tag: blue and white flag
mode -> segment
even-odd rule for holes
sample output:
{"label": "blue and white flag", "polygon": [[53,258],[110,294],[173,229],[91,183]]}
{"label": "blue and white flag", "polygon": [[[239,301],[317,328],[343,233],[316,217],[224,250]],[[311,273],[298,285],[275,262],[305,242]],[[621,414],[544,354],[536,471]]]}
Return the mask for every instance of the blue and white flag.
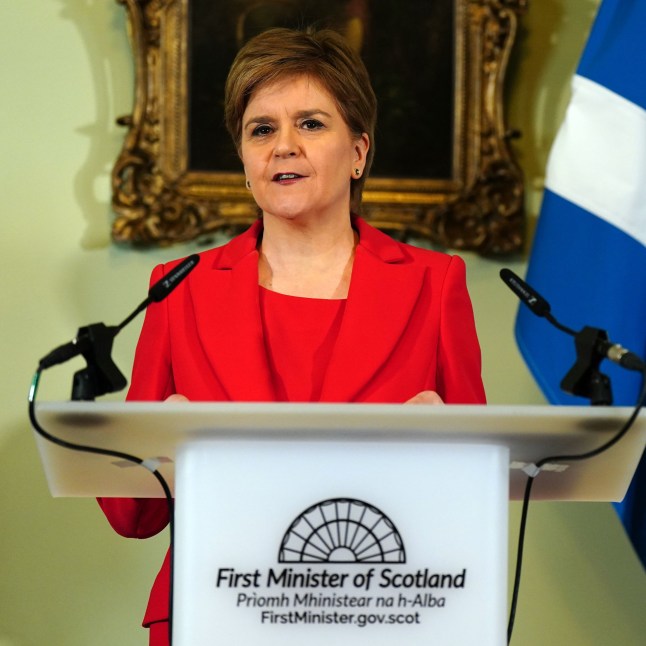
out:
{"label": "blue and white flag", "polygon": [[[603,0],[573,81],[571,100],[552,149],[546,170],[546,186],[526,279],[552,306],[552,313],[562,324],[578,330],[587,325],[608,331],[609,338],[644,358],[646,354],[646,0]],[[555,404],[584,404],[588,402],[560,391],[559,384],[576,359],[573,340],[520,306],[515,331],[521,353],[548,400]],[[642,562],[646,566],[646,461],[643,457],[627,497],[618,510]],[[628,372],[605,360],[600,369],[610,377],[615,405],[635,405],[641,384],[639,373]]]}

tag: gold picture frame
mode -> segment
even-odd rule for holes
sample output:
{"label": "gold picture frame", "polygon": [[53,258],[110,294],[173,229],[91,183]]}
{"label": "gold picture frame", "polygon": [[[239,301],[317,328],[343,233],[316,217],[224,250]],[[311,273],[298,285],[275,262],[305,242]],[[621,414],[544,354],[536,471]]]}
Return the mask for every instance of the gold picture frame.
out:
{"label": "gold picture frame", "polygon": [[[374,225],[402,239],[412,237],[426,239],[441,247],[477,251],[486,255],[506,254],[523,248],[523,177],[508,143],[515,133],[506,130],[502,98],[505,73],[520,14],[525,10],[527,0],[443,0],[451,12],[452,24],[437,31],[448,38],[453,57],[434,56],[434,60],[452,60],[451,80],[452,126],[449,130],[447,171],[440,176],[371,176],[364,189],[362,216]],[[194,105],[189,88],[189,62],[196,64],[190,36],[196,39],[190,0],[115,0],[126,7],[135,65],[135,94],[132,114],[117,119],[127,130],[122,150],[113,168],[112,180],[114,219],[112,235],[115,242],[137,245],[165,245],[207,237],[218,230],[236,234],[257,218],[257,209],[244,185],[244,177],[233,162],[230,168],[214,170],[191,167],[189,137],[197,135],[189,133],[189,106]],[[260,3],[255,0],[227,0],[209,5],[210,9],[232,5],[240,13],[240,6],[279,5],[282,12],[293,0]],[[422,155],[427,151],[423,143],[402,141],[403,151],[417,148]],[[429,119],[428,113],[414,114],[414,109],[404,117],[416,124]],[[430,29],[426,24],[412,18],[409,29]],[[386,133],[378,131],[376,172],[382,139]],[[395,161],[405,156],[394,152],[386,157]],[[409,41],[426,42],[411,32]],[[238,17],[235,37],[240,39],[240,21]],[[432,61],[415,61],[415,65],[431,65]]]}

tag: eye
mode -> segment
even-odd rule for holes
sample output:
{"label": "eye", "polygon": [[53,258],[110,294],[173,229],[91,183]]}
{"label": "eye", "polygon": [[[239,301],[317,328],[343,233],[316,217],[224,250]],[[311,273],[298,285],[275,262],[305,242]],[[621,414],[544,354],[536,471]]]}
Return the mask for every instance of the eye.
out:
{"label": "eye", "polygon": [[301,127],[306,130],[312,131],[324,128],[324,124],[320,121],[316,119],[312,118],[307,118],[301,123]]}
{"label": "eye", "polygon": [[251,135],[253,137],[263,137],[268,135],[272,133],[273,129],[269,125],[265,124],[260,124],[253,128]]}

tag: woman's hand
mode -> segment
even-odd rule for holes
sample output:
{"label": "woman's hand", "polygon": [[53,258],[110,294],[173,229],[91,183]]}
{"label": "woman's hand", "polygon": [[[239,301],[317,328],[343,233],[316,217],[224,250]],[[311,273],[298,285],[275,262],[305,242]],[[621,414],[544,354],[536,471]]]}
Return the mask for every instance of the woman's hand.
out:
{"label": "woman's hand", "polygon": [[186,397],[184,395],[178,394],[171,394],[165,401],[165,402],[176,403],[189,402],[190,400]]}
{"label": "woman's hand", "polygon": [[434,391],[422,391],[404,403],[407,404],[442,404],[444,403],[441,397]]}

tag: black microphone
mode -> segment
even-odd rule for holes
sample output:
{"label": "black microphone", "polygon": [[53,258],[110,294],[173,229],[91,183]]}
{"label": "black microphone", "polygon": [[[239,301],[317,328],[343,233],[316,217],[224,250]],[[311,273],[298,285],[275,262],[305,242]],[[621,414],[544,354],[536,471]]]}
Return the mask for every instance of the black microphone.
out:
{"label": "black microphone", "polygon": [[[593,330],[597,332],[603,332],[594,328],[585,328],[578,333],[557,321],[551,314],[551,308],[549,304],[540,294],[508,268],[502,268],[500,272],[500,277],[519,298],[537,316],[545,318],[557,328],[576,338],[582,335],[584,331]],[[594,342],[595,350],[603,357],[629,370],[646,371],[646,364],[638,355],[607,339],[607,334],[597,334]]]}
{"label": "black microphone", "polygon": [[159,302],[168,296],[172,291],[195,267],[198,263],[200,259],[199,255],[194,254],[184,259],[165,276],[149,289],[148,295],[150,300],[154,302]]}
{"label": "black microphone", "polygon": [[116,328],[115,335],[142,311],[148,307],[152,302],[159,302],[166,298],[184,279],[195,267],[198,263],[200,259],[199,255],[194,254],[184,259],[177,265],[166,275],[150,287],[147,298],[123,321]]}
{"label": "black microphone", "polygon": [[554,318],[551,313],[551,307],[547,301],[535,290],[508,268],[504,268],[500,270],[500,276],[503,281],[533,313],[540,317],[545,318],[558,329],[572,336],[576,336],[576,332],[570,328],[563,325]]}
{"label": "black microphone", "polygon": [[79,355],[89,353],[98,338],[102,344],[108,343],[134,318],[152,302],[159,302],[166,298],[199,262],[200,258],[197,254],[193,254],[182,261],[165,276],[157,282],[149,289],[148,296],[126,319],[117,326],[108,327],[101,323],[83,327],[78,330],[77,335],[73,340],[54,349],[39,361],[39,368],[42,370],[67,361]]}
{"label": "black microphone", "polygon": [[500,270],[500,277],[507,285],[519,298],[524,303],[539,317],[546,317],[550,314],[551,308],[547,301],[524,281],[508,268],[504,268]]}

